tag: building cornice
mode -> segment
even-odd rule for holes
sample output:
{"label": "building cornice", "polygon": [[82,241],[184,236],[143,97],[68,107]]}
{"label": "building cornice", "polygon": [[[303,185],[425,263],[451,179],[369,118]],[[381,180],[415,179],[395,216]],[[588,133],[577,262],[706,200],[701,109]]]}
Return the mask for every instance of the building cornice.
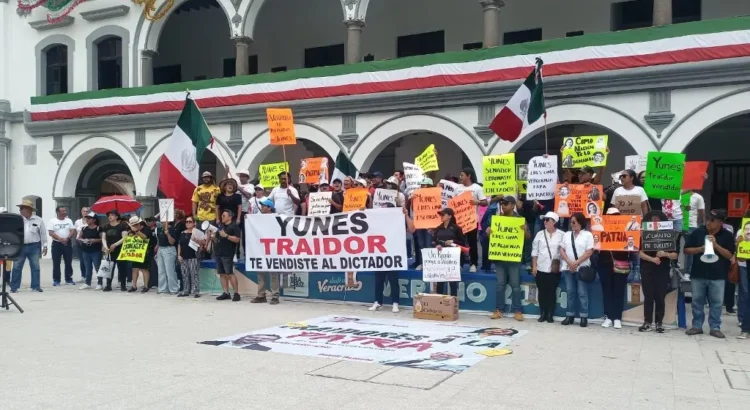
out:
{"label": "building cornice", "polygon": [[104,8],[81,12],[80,15],[84,20],[91,22],[99,21],[123,16],[127,14],[130,10],[130,6],[126,5],[118,5],[116,6],[106,7]]}
{"label": "building cornice", "polygon": [[44,31],[65,27],[72,25],[74,21],[74,17],[70,16],[66,16],[61,19],[51,24],[47,19],[36,21],[29,22],[30,27],[38,31]]}
{"label": "building cornice", "polygon": [[[545,98],[549,101],[568,98],[578,98],[652,91],[662,89],[677,89],[724,86],[750,83],[750,57],[732,59],[659,66],[594,73],[549,77],[545,79]],[[282,105],[294,109],[295,117],[300,119],[348,114],[359,114],[472,106],[479,104],[504,104],[518,88],[519,81],[488,83],[468,86],[448,87],[400,92],[292,101]],[[173,129],[180,111],[156,113],[31,122],[29,112],[24,113],[24,121],[27,133],[33,137],[45,137],[54,134],[82,134],[105,133],[138,129]],[[222,124],[266,121],[265,104],[202,109],[206,121],[210,124]]]}

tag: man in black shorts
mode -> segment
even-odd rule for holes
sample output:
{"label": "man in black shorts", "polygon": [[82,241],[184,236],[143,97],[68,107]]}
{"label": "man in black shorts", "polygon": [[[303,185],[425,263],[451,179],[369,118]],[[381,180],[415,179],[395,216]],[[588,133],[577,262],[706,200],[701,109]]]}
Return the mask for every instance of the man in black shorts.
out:
{"label": "man in black shorts", "polygon": [[[233,259],[238,245],[241,240],[241,231],[239,227],[235,222],[235,216],[233,212],[229,210],[224,210],[220,216],[222,224],[215,236],[214,253],[216,264],[217,273],[219,274],[223,291],[222,295],[218,296],[216,300],[225,300],[240,301],[240,297],[238,289],[238,281],[234,273],[234,263]],[[229,290],[230,283],[234,293],[233,297],[230,297]]]}

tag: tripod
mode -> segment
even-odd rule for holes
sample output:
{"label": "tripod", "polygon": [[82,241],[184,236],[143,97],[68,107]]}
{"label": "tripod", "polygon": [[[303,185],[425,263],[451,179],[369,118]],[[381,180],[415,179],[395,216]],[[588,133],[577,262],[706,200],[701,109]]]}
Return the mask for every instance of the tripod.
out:
{"label": "tripod", "polygon": [[8,261],[4,259],[0,259],[0,263],[2,271],[2,287],[0,291],[0,309],[4,308],[9,311],[11,304],[15,306],[19,311],[20,313],[24,313],[23,309],[20,306],[9,294],[7,287],[9,279],[10,273],[7,269],[6,262]]}

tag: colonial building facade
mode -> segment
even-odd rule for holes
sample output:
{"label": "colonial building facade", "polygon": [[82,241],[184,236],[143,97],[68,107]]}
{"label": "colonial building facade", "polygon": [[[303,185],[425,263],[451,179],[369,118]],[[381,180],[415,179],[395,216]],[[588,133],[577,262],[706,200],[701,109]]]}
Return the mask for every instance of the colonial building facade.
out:
{"label": "colonial building facade", "polygon": [[[0,56],[0,206],[12,207],[23,198],[36,199],[40,214],[51,217],[57,204],[74,208],[92,203],[102,194],[125,193],[142,199],[146,213],[155,213],[159,161],[189,89],[219,142],[220,158],[205,154],[201,167],[223,176],[221,162],[256,173],[260,164],[281,161],[283,153],[269,144],[265,107],[292,107],[299,143],[285,151],[294,175],[302,158],[346,153],[359,169],[392,172],[404,161],[410,161],[429,144],[437,144],[441,173],[457,173],[466,165],[481,171],[482,156],[515,151],[519,164],[540,153],[558,151],[563,136],[610,135],[610,171],[623,168],[623,156],[657,150],[686,153],[691,160],[711,160],[706,197],[721,206],[721,192],[750,190],[747,131],[750,121],[750,21],[750,3],[727,0],[565,0],[158,0],[146,15],[142,5],[116,0],[81,2],[69,14],[49,20],[43,7],[20,13],[15,3],[0,0]],[[529,73],[537,56],[544,60],[548,120],[531,125],[515,143],[499,141],[486,126]]]}

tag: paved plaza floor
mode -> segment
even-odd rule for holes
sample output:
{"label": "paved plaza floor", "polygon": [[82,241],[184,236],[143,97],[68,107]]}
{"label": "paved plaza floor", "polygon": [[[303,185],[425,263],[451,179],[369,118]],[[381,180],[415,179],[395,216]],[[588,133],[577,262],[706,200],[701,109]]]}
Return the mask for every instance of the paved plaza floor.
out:
{"label": "paved plaza floor", "polygon": [[80,291],[77,286],[51,287],[50,263],[44,262],[42,271],[44,293],[29,292],[27,270],[22,291],[13,295],[26,312],[0,310],[0,363],[1,409],[250,409],[341,410],[413,409],[747,409],[750,405],[750,342],[734,339],[739,332],[735,316],[723,316],[726,341],[706,336],[688,337],[676,329],[663,334],[639,333],[636,328],[604,329],[595,323],[586,328],[508,319],[493,322],[485,315],[461,314],[460,322],[465,325],[515,327],[529,332],[509,346],[514,354],[487,358],[460,374],[238,349],[223,349],[202,345],[198,342],[332,314],[411,320],[412,310],[368,312],[365,306],[303,302],[285,300],[279,305],[251,305],[245,297],[241,302],[217,301],[208,295],[198,299],[139,293]]}

